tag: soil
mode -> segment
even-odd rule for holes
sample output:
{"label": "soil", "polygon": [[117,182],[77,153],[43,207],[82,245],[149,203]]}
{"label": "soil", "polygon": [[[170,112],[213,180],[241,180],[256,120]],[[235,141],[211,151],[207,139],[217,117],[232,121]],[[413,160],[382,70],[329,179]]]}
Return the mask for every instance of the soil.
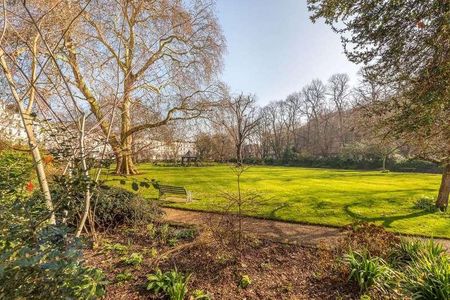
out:
{"label": "soil", "polygon": [[[359,299],[358,288],[347,282],[348,272],[337,260],[338,253],[344,244],[354,247],[361,243],[371,247],[371,251],[382,257],[383,251],[391,247],[390,243],[399,239],[394,234],[384,231],[382,227],[372,226],[365,227],[365,233],[354,233],[350,227],[345,229],[319,226],[288,223],[247,217],[242,218],[242,226],[245,234],[240,243],[236,242],[236,218],[219,214],[164,208],[166,214],[162,224],[154,224],[155,232],[151,233],[147,225],[119,228],[112,232],[100,234],[99,244],[96,248],[84,251],[87,264],[102,269],[110,282],[105,299],[166,299],[146,290],[147,275],[153,273],[158,269],[165,271],[176,269],[185,274],[191,274],[188,295],[198,289],[211,294],[213,299]],[[142,255],[143,261],[135,265],[127,265],[123,260],[135,252]],[[250,278],[251,284],[245,288],[238,286],[244,274]],[[121,273],[129,273],[131,277],[125,281],[118,280],[116,276]],[[436,240],[449,249],[450,244],[448,240]],[[163,238],[160,230],[165,226],[169,229]]]}
{"label": "soil", "polygon": [[[347,283],[347,275],[336,268],[332,252],[327,249],[320,249],[303,245],[297,245],[275,242],[264,239],[246,238],[237,252],[219,244],[205,230],[201,230],[195,237],[179,240],[176,245],[171,246],[148,236],[146,226],[131,228],[122,228],[114,232],[100,234],[101,241],[97,249],[84,251],[87,264],[103,269],[109,280],[106,299],[164,299],[145,290],[146,276],[159,268],[164,271],[175,269],[186,274],[192,274],[189,285],[189,292],[200,289],[212,295],[216,299],[357,299],[357,289]],[[144,258],[143,262],[136,266],[127,265],[122,261],[132,253],[142,253]],[[130,281],[118,282],[116,275],[127,271],[133,275]],[[252,283],[246,289],[238,286],[243,275],[248,275]],[[123,252],[113,250],[111,245],[118,244],[127,245],[127,250]],[[152,257],[151,248],[157,249],[158,254]],[[183,230],[179,227],[172,227],[172,231]]]}

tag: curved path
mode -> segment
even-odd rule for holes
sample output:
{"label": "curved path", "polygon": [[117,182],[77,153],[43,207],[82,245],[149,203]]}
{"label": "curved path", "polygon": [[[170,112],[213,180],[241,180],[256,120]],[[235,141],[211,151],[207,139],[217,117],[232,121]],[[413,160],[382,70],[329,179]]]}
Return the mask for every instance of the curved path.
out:
{"label": "curved path", "polygon": [[[331,247],[344,235],[343,231],[339,228],[293,223],[248,217],[244,217],[244,228],[258,237],[274,241],[287,243],[300,244],[306,246],[326,246]],[[170,208],[163,208],[165,215],[165,220],[172,223],[179,223],[198,226],[205,226],[215,220],[218,221],[221,215],[216,213],[193,211]],[[444,239],[434,239],[439,242],[450,252],[450,240]]]}

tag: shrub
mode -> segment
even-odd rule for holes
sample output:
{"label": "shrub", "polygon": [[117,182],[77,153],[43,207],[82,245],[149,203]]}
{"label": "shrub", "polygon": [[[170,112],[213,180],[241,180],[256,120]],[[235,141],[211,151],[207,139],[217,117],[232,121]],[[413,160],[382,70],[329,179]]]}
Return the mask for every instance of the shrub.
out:
{"label": "shrub", "polygon": [[[90,182],[92,193],[91,203],[93,212],[95,210],[95,224],[98,229],[103,230],[107,230],[114,229],[122,225],[133,225],[151,222],[160,217],[162,212],[154,201],[149,201],[136,194],[121,188],[97,185],[93,182]],[[53,199],[56,199],[63,204],[57,212],[58,219],[62,219],[65,216],[64,211],[68,211],[68,225],[76,226],[82,213],[84,205],[84,188],[85,182],[77,176],[56,176],[50,187]],[[33,197],[38,200],[42,197],[37,192]]]}
{"label": "shrub", "polygon": [[389,282],[392,274],[392,270],[387,265],[384,260],[378,257],[371,257],[366,253],[362,254],[358,252],[352,251],[344,257],[344,261],[349,264],[350,270],[349,280],[355,281],[358,285],[361,292],[367,291],[369,288],[373,287],[381,291],[385,291],[386,287],[389,287]]}
{"label": "shrub", "polygon": [[158,218],[162,213],[155,203],[154,201],[149,201],[144,199],[138,195],[120,188],[101,186],[96,194],[97,195],[95,208],[96,216],[96,222],[102,229],[112,229],[125,224],[132,225],[151,222]]}
{"label": "shrub", "polygon": [[436,173],[440,173],[442,172],[441,167],[437,164],[432,162],[420,160],[406,160],[397,163],[392,166],[392,170],[396,171],[407,172],[417,172]]}
{"label": "shrub", "polygon": [[187,293],[187,286],[190,279],[190,275],[185,276],[185,275],[175,270],[177,269],[163,273],[159,269],[153,274],[147,275],[148,282],[147,283],[147,290],[151,291],[157,294],[163,294],[171,300],[183,300]]}
{"label": "shrub", "polygon": [[429,212],[434,212],[438,210],[435,204],[435,200],[433,197],[427,196],[422,196],[416,200],[413,207],[416,209],[420,209]]}
{"label": "shrub", "polygon": [[103,273],[98,269],[87,267],[82,264],[82,245],[79,240],[71,239],[67,228],[60,226],[47,225],[45,221],[48,214],[44,207],[27,199],[21,199],[8,209],[5,205],[0,208],[0,298],[9,299],[94,299],[102,296],[105,292],[104,288],[106,284]]}
{"label": "shrub", "polygon": [[[0,190],[0,298],[5,299],[94,299],[102,296],[105,292],[104,287],[106,283],[104,276],[101,270],[84,266],[81,259],[82,255],[81,250],[83,245],[80,240],[71,238],[67,227],[48,224],[49,213],[43,201],[35,201],[22,192],[24,184],[29,180],[32,167],[27,156],[17,154],[13,155],[2,153],[0,160],[1,185]],[[3,181],[6,177],[9,181]]]}

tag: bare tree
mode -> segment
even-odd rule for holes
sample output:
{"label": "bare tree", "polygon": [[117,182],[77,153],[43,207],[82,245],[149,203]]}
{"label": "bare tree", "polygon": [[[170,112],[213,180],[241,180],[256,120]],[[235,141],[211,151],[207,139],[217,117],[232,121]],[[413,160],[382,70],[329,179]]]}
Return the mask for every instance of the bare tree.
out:
{"label": "bare tree", "polygon": [[255,97],[252,95],[247,95],[241,94],[233,98],[225,100],[223,106],[216,115],[214,121],[220,124],[224,128],[232,139],[235,146],[236,159],[238,164],[243,164],[243,152],[242,152],[244,143],[249,139],[250,135],[254,133],[255,129],[258,124],[260,119]]}
{"label": "bare tree", "polygon": [[[86,11],[78,27],[66,38],[67,60],[72,72],[71,79],[78,88],[84,99],[99,122],[104,134],[109,126],[102,105],[102,92],[115,75],[112,70],[120,69],[117,92],[120,112],[120,132],[111,134],[110,143],[115,153],[117,163],[116,172],[127,175],[136,173],[132,158],[132,136],[140,131],[165,125],[174,120],[195,118],[201,114],[216,91],[215,75],[220,68],[224,42],[220,27],[214,14],[213,2],[206,0],[191,1],[161,0],[150,1],[138,0],[126,0],[114,1],[98,0]],[[152,118],[143,122],[137,122],[132,112],[135,105],[145,106]]]}
{"label": "bare tree", "polygon": [[343,120],[345,111],[347,107],[348,98],[350,94],[348,89],[350,88],[349,83],[350,79],[348,75],[344,73],[338,73],[331,76],[328,81],[327,92],[337,111],[339,120],[338,127],[339,125],[339,137],[342,148],[346,143],[343,126],[345,125]]}
{"label": "bare tree", "polygon": [[[310,84],[303,88],[302,92],[304,96],[304,106],[303,110],[308,118],[308,140],[310,143],[312,148],[311,149],[313,153],[318,152],[324,152],[321,146],[321,138],[322,138],[320,125],[321,121],[320,118],[325,106],[325,93],[326,89],[321,80],[315,79]],[[311,144],[311,131],[310,124],[313,124],[313,138]]]}

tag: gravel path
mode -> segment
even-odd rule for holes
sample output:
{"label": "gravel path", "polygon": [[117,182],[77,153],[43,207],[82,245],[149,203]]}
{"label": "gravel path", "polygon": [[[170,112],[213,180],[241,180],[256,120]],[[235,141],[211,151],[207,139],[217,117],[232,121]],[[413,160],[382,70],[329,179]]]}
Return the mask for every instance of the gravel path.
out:
{"label": "gravel path", "polygon": [[[339,238],[343,237],[343,233],[340,228],[336,228],[323,226],[308,225],[269,220],[248,217],[244,217],[243,228],[258,237],[280,242],[298,244],[309,246],[314,246],[323,245],[333,247]],[[216,213],[193,211],[169,208],[163,208],[165,215],[165,220],[174,223],[179,223],[200,226],[205,226],[211,218],[220,218],[220,214]],[[441,243],[450,253],[450,240],[444,239],[434,239]]]}

